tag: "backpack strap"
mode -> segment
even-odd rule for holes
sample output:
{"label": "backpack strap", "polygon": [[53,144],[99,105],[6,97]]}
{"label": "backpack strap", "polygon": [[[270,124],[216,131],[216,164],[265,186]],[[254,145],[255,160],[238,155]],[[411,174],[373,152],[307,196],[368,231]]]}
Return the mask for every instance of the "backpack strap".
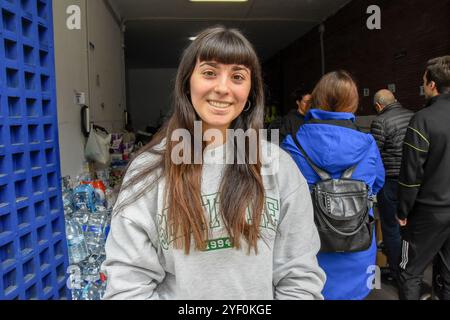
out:
{"label": "backpack strap", "polygon": [[358,163],[344,171],[341,177],[341,179],[351,179],[351,178],[353,174],[356,169],[356,168],[359,163]]}
{"label": "backpack strap", "polygon": [[[297,129],[297,131],[291,133],[292,138],[294,142],[299,150],[303,155],[308,163],[311,167],[319,176],[321,180],[327,180],[331,179],[331,177],[327,172],[315,165],[308,155],[306,153],[295,136],[299,128],[295,128]],[[358,163],[353,166],[345,170],[341,176],[341,179],[351,179],[352,176],[356,168],[359,163]]]}
{"label": "backpack strap", "polygon": [[303,155],[308,163],[311,167],[316,173],[320,178],[322,180],[327,180],[331,179],[331,177],[327,172],[315,165],[308,155],[306,153],[298,141],[296,137],[296,133],[291,133],[292,138],[294,142],[299,150]]}

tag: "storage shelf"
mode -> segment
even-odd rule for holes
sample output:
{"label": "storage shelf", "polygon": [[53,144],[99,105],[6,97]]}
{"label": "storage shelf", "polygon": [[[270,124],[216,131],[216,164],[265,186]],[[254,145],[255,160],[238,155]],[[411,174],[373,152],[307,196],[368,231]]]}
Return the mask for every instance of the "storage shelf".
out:
{"label": "storage shelf", "polygon": [[62,206],[60,179],[60,167],[57,124],[54,61],[53,43],[52,6],[51,0],[1,0],[0,5],[0,185],[0,299],[70,299],[70,293],[66,286],[68,261],[67,247],[64,226],[64,214]]}

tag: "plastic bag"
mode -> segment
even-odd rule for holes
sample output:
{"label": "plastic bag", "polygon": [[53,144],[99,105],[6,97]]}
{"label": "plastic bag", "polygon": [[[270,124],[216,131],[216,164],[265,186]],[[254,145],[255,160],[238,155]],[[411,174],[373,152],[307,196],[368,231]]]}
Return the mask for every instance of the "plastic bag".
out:
{"label": "plastic bag", "polygon": [[103,165],[106,165],[110,163],[110,155],[109,151],[111,139],[111,134],[106,134],[102,132],[95,129],[92,129],[89,136],[85,149],[85,157],[87,160],[96,162]]}

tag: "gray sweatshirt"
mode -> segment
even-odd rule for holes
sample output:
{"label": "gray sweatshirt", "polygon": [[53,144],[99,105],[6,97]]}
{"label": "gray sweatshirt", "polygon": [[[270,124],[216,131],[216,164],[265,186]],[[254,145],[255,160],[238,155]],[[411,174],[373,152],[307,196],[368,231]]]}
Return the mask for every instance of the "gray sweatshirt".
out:
{"label": "gray sweatshirt", "polygon": [[[218,192],[224,168],[225,146],[219,147],[205,152],[202,173],[202,192],[203,204],[210,230],[207,249],[203,251],[192,249],[187,256],[182,249],[174,249],[168,233],[166,211],[163,205],[164,179],[160,179],[156,186],[139,199],[119,212],[114,209],[110,232],[106,245],[106,259],[101,268],[108,278],[107,288],[104,299],[241,299],[248,300],[289,299],[323,299],[321,292],[325,281],[325,274],[318,264],[316,255],[320,247],[320,241],[313,219],[313,210],[307,183],[294,162],[288,154],[273,144],[262,141],[263,151],[272,148],[272,155],[263,154],[262,171],[265,190],[265,209],[261,225],[261,238],[258,242],[258,254],[248,252],[247,242],[242,237],[240,250],[233,248],[219,213]],[[155,161],[155,155],[144,153],[134,160],[124,179],[128,179],[133,169],[148,161]],[[133,189],[119,194],[117,205],[133,193]]]}

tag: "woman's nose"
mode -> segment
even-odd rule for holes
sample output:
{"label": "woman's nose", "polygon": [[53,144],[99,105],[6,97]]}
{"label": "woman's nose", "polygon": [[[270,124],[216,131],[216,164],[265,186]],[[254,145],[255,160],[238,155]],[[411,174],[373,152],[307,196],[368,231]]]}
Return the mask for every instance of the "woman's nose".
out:
{"label": "woman's nose", "polygon": [[215,85],[214,91],[218,94],[222,94],[220,95],[226,94],[229,92],[230,88],[229,89],[228,79],[225,77],[219,77],[217,80],[216,87]]}

